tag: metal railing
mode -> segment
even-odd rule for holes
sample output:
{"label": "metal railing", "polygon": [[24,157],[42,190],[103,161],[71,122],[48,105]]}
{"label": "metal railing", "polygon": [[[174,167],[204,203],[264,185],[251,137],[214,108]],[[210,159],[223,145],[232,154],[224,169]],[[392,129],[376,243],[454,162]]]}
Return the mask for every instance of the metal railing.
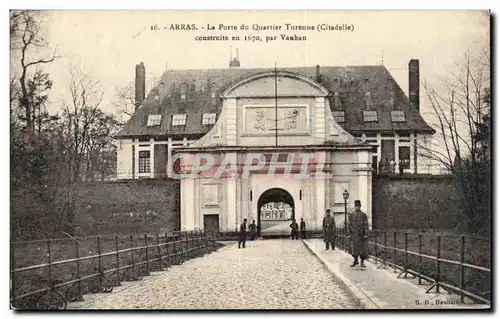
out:
{"label": "metal railing", "polygon": [[[444,287],[447,291],[459,294],[461,303],[467,297],[476,302],[490,304],[491,293],[490,278],[491,271],[490,267],[491,261],[490,239],[484,237],[464,235],[457,235],[438,233],[428,233],[412,231],[387,231],[371,230],[367,244],[368,254],[380,268],[392,267],[395,273],[399,271],[398,278],[410,276],[418,279],[418,283],[422,285],[424,280],[431,285],[425,292],[430,293],[434,288],[436,293],[440,293],[440,287]],[[336,232],[336,239],[337,245],[348,252],[350,251],[350,239],[346,234],[346,229],[338,228]],[[476,265],[478,259],[483,259],[483,265]]]}
{"label": "metal railing", "polygon": [[[90,292],[112,292],[114,286],[120,286],[122,281],[131,280],[140,280],[152,271],[160,271],[189,259],[214,251],[217,243],[210,237],[200,231],[188,231],[152,235],[102,236],[73,238],[72,242],[67,243],[67,239],[51,239],[43,241],[11,242],[11,289],[10,300],[12,308],[23,309],[66,309],[68,301],[83,300],[83,295]],[[97,250],[95,255],[90,250],[87,256],[82,256],[89,247]],[[25,264],[29,262],[34,264],[21,266],[16,268],[16,261]],[[59,260],[55,259],[56,254],[60,256]]]}

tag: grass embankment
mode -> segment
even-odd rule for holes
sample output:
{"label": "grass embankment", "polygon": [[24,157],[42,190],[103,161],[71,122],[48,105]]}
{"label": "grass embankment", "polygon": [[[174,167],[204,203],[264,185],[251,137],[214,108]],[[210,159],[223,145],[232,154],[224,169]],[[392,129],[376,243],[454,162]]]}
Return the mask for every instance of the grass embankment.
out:
{"label": "grass embankment", "polygon": [[[447,234],[429,233],[423,233],[420,240],[418,233],[408,233],[407,238],[407,250],[412,252],[419,253],[420,246],[422,254],[436,257],[438,254],[438,234],[440,238],[440,258],[460,262],[461,260],[462,241],[461,236]],[[469,236],[465,236],[463,262],[469,264],[489,268],[491,267],[491,257],[490,244],[488,239]],[[490,277],[490,273],[479,270],[468,268],[464,268],[464,290],[471,292],[484,298],[490,300],[491,294]],[[438,276],[437,261],[428,258],[407,254],[407,268],[421,273],[434,279]],[[405,253],[397,251],[395,255],[392,246],[401,249],[405,249],[405,237],[404,233],[397,233],[395,240],[393,233],[387,232],[387,246],[389,247],[386,252],[387,261],[404,267],[405,262]],[[439,266],[440,281],[460,288],[461,282],[461,266],[447,263],[442,261]],[[384,244],[384,235],[379,233],[377,239],[377,244]],[[377,257],[384,258],[384,254],[383,249],[377,249]],[[373,245],[370,245],[370,254],[375,256],[375,250]],[[373,233],[369,241],[375,242],[375,236]]]}

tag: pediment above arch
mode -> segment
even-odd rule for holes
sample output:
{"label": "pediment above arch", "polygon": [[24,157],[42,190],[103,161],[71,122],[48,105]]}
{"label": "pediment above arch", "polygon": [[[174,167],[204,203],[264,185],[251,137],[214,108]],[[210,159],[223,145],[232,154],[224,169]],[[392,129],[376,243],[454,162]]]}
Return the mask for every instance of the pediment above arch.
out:
{"label": "pediment above arch", "polygon": [[276,94],[280,97],[324,97],[329,94],[328,90],[308,78],[293,73],[283,72],[270,72],[251,77],[236,84],[224,92],[223,97],[228,98],[253,97],[274,97]]}

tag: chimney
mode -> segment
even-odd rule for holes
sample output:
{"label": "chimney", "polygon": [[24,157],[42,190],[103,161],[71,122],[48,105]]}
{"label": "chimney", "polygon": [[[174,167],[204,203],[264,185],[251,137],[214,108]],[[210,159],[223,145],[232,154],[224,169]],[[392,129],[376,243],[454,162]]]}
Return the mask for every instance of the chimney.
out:
{"label": "chimney", "polygon": [[233,59],[232,54],[232,47],[230,47],[230,57],[229,66],[230,68],[235,67],[240,67],[239,56],[239,49],[236,49],[237,55],[238,56]]}
{"label": "chimney", "polygon": [[320,83],[319,82],[321,81],[320,66],[318,65],[316,65],[316,82]]}
{"label": "chimney", "polygon": [[409,63],[409,99],[415,108],[419,111],[419,76],[419,60],[417,59],[411,59]]}
{"label": "chimney", "polygon": [[136,109],[141,105],[145,98],[145,67],[143,62],[139,63],[141,64],[136,65],[135,86],[135,107]]}

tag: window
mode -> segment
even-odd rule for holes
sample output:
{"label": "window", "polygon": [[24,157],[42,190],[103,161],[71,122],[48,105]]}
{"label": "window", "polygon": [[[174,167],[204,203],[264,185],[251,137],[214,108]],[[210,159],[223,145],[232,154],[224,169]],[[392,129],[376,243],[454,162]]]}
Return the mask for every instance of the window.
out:
{"label": "window", "polygon": [[150,151],[139,151],[139,173],[150,173],[151,168],[150,167]]}
{"label": "window", "polygon": [[391,121],[394,122],[405,122],[405,115],[404,111],[391,111]]}
{"label": "window", "polygon": [[155,126],[160,125],[161,120],[162,116],[163,115],[149,115],[148,117],[147,126]]}
{"label": "window", "polygon": [[216,120],[216,114],[214,113],[204,113],[202,119],[202,125],[211,125],[215,124]]}
{"label": "window", "polygon": [[363,111],[363,116],[364,122],[378,122],[378,120],[377,111]]}
{"label": "window", "polygon": [[182,126],[186,125],[186,120],[187,114],[174,114],[172,117],[172,126]]}
{"label": "window", "polygon": [[345,121],[345,112],[343,111],[333,111],[332,113],[334,120],[338,123],[344,123]]}
{"label": "window", "polygon": [[400,163],[399,164],[401,169],[409,169],[410,167],[410,155],[411,155],[410,151],[410,147],[404,146],[400,146],[399,149],[399,159]]}

